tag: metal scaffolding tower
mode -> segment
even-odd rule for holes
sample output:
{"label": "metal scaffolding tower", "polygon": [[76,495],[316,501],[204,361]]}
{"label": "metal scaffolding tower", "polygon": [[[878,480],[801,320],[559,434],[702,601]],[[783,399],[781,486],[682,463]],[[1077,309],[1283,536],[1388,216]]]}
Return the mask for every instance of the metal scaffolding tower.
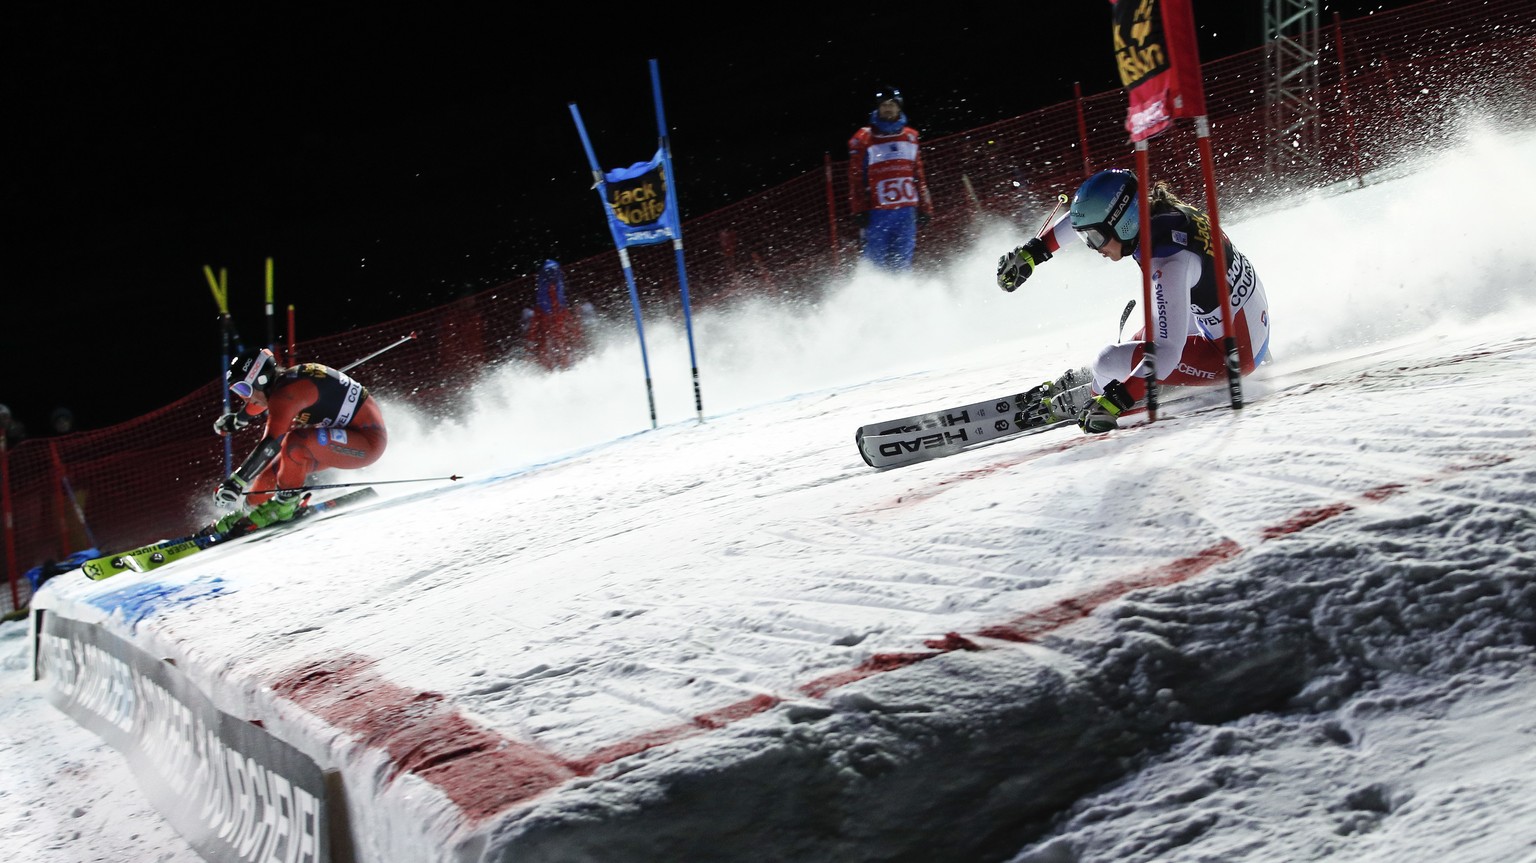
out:
{"label": "metal scaffolding tower", "polygon": [[1265,0],[1264,31],[1269,78],[1266,96],[1266,168],[1272,179],[1279,182],[1287,177],[1305,181],[1319,163],[1318,143],[1319,107],[1318,79],[1319,0]]}

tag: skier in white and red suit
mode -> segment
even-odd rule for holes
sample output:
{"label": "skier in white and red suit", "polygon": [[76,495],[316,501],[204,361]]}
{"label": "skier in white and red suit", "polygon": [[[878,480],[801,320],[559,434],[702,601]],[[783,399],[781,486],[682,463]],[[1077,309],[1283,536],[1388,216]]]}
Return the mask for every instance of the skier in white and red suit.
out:
{"label": "skier in white and red suit", "polygon": [[[1170,386],[1210,386],[1226,381],[1225,327],[1217,287],[1217,273],[1209,218],[1204,212],[1179,200],[1164,182],[1156,182],[1150,192],[1153,311],[1156,376],[1160,384]],[[1000,257],[997,273],[998,286],[1011,293],[1075,236],[1110,261],[1140,258],[1138,179],[1130,170],[1110,169],[1095,173],[1079,187],[1067,212],[1038,237]],[[1076,419],[1086,433],[1107,432],[1117,427],[1117,417],[1145,409],[1144,330],[1127,340],[1102,348],[1092,366],[1092,397]],[[1270,320],[1265,288],[1250,260],[1223,235],[1223,247],[1241,376],[1250,374],[1268,355]]]}
{"label": "skier in white and red suit", "polygon": [[933,210],[920,153],[919,132],[907,124],[903,99],[899,90],[887,87],[877,92],[868,125],[859,129],[849,141],[849,207],[861,230],[864,243],[863,257],[884,269],[902,271],[911,270],[918,226],[927,223]]}

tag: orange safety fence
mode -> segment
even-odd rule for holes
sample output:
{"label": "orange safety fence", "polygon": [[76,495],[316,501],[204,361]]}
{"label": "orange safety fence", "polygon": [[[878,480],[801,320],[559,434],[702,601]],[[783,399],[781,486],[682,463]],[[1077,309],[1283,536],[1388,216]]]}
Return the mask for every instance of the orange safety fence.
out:
{"label": "orange safety fence", "polygon": [[[1266,97],[1272,72],[1265,47],[1204,63],[1203,68],[1221,207],[1228,218],[1286,191],[1373,181],[1457,130],[1465,109],[1483,107],[1513,130],[1536,122],[1536,0],[1430,0],[1394,11],[1328,23],[1318,31],[1317,123],[1311,156],[1275,169],[1266,141]],[[224,441],[210,431],[222,408],[218,381],[212,380],[174,403],[119,425],[0,447],[0,482],[5,512],[0,612],[26,606],[33,591],[26,572],[94,545],[105,552],[191,531],[205,515],[211,490],[225,474]],[[1135,166],[1125,127],[1126,94],[1117,90],[1085,96],[923,144],[936,218],[922,233],[918,252],[932,264],[945,248],[960,248],[984,217],[1014,219],[1031,234],[1056,200],[1094,170]],[[744,297],[810,295],[831,276],[851,272],[859,254],[857,228],[847,215],[846,163],[829,159],[800,176],[682,224],[691,303],[696,310]],[[517,358],[559,369],[579,331],[574,318],[524,320],[538,287],[532,274],[427,312],[294,344],[294,358],[342,366],[416,332],[418,339],[369,363],[366,378],[370,391],[435,412],[452,411],[454,392],[487,368]],[[590,301],[602,315],[628,317],[631,311],[616,251],[563,265],[570,306]],[[670,246],[630,249],[643,307],[681,315],[678,279]],[[1193,129],[1185,123],[1149,143],[1152,173],[1182,189],[1200,189],[1203,181]]]}

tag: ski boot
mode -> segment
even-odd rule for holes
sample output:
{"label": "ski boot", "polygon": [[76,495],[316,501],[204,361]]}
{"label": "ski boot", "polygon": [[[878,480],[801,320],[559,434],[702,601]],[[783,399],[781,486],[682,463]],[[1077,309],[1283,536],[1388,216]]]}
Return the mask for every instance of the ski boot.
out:
{"label": "ski boot", "polygon": [[280,493],[267,501],[253,508],[237,510],[224,516],[214,523],[203,528],[197,533],[197,537],[224,539],[240,536],[270,525],[292,520],[308,500],[308,495],[293,493],[286,495]]}
{"label": "ski boot", "polygon": [[1088,399],[1092,376],[1087,367],[1067,371],[1053,381],[1048,381],[1016,397],[1015,401],[1020,407],[1014,418],[1014,426],[1020,430],[1028,429],[1076,419]]}
{"label": "ski boot", "polygon": [[1095,434],[1108,432],[1118,428],[1118,415],[1134,406],[1135,402],[1120,381],[1113,380],[1106,386],[1103,394],[1089,398],[1077,417],[1078,424],[1085,433]]}
{"label": "ski boot", "polygon": [[201,538],[221,537],[237,530],[242,524],[249,525],[249,511],[242,506],[234,511],[223,516],[216,521],[199,529],[195,536]]}
{"label": "ski boot", "polygon": [[249,519],[257,529],[292,520],[308,499],[308,495],[303,495],[297,492],[279,492],[270,499],[258,506],[250,512]]}

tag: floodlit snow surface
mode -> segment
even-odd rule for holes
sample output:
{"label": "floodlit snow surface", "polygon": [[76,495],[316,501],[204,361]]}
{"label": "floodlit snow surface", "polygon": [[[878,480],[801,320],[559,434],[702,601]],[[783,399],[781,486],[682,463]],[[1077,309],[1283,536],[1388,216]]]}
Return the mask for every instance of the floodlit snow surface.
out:
{"label": "floodlit snow surface", "polygon": [[[462,482],[378,485],[385,499],[274,539],[221,547],[147,575],[55,578],[34,605],[99,625],[179,669],[226,713],[254,720],[343,776],[359,861],[661,861],[1347,861],[1536,861],[1536,286],[1536,249],[1523,232],[1536,183],[1535,136],[1486,132],[1392,180],[1321,195],[1225,226],[1267,283],[1274,321],[1273,362],[1244,383],[1249,405],[1232,412],[1218,390],[1166,406],[1159,420],[1091,438],[1066,428],[883,472],[865,466],[852,441],[858,425],[1016,391],[1090,359],[1141,285],[1135,266],[1065,249],[1012,296],[992,287],[996,256],[1024,238],[1042,214],[994,226],[942,271],[899,278],[861,271],[812,302],[755,303],[693,321],[705,421],[697,420],[686,332],[660,318],[645,327],[660,428],[652,430],[637,341],[619,320],[610,345],[573,370],[547,376],[507,367],[480,383],[467,421],[436,421],[387,403],[392,449],[363,479],[464,475]],[[30,682],[26,626],[0,626],[0,831],[8,860],[196,860],[152,807],[123,758],[47,703],[43,683]],[[125,610],[122,596],[166,596]]]}

